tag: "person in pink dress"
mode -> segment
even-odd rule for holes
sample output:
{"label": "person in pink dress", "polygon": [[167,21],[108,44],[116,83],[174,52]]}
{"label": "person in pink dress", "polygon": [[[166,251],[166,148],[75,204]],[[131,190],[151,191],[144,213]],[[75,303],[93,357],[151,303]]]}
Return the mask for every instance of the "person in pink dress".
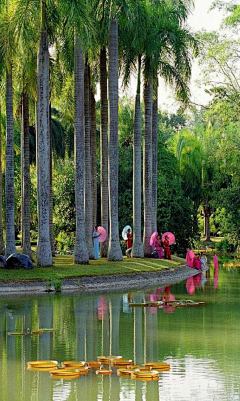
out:
{"label": "person in pink dress", "polygon": [[164,241],[163,240],[163,244],[165,255],[164,254],[165,259],[167,259],[171,260],[170,246],[169,242],[169,238],[166,234]]}
{"label": "person in pink dress", "polygon": [[162,246],[162,241],[160,239],[159,234],[156,238],[155,245],[155,249],[158,255],[159,259],[162,259],[164,255],[164,250]]}

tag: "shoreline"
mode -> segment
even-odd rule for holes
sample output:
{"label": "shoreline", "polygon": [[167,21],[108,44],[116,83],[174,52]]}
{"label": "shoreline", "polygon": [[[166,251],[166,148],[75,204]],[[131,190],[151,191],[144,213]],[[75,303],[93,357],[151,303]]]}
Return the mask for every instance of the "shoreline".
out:
{"label": "shoreline", "polygon": [[[145,288],[175,284],[200,273],[201,271],[185,265],[157,272],[147,272],[128,274],[127,275],[119,274],[104,276],[86,276],[75,278],[63,279],[62,282],[61,293],[75,292],[94,293],[101,293],[120,292],[126,290],[140,290]],[[11,296],[16,294],[23,295],[30,294],[45,294],[55,292],[54,288],[47,292],[47,281],[41,281],[17,282],[5,283],[0,280],[0,297],[8,295]]]}

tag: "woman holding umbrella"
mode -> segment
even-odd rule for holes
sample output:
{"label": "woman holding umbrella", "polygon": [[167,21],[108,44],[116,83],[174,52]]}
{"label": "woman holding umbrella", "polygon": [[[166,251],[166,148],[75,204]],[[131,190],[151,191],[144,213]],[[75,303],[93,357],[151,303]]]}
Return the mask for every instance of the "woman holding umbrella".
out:
{"label": "woman holding umbrella", "polygon": [[163,242],[164,252],[165,250],[164,257],[166,259],[167,259],[171,260],[171,256],[170,249],[169,239],[168,235],[165,235],[165,238]]}
{"label": "woman holding umbrella", "polygon": [[94,259],[99,259],[99,238],[101,234],[99,233],[97,225],[96,227],[95,225],[92,237],[93,238],[94,250]]}
{"label": "woman holding umbrella", "polygon": [[126,254],[128,258],[131,257],[132,241],[132,237],[131,230],[129,227],[127,230],[127,249]]}

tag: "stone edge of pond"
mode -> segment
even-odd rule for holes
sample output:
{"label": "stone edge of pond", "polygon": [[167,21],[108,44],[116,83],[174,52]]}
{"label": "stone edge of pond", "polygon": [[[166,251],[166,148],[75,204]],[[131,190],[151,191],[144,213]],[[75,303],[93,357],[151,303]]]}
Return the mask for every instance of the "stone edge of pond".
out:
{"label": "stone edge of pond", "polygon": [[[191,268],[185,265],[157,272],[145,272],[126,275],[119,274],[106,276],[87,276],[76,278],[63,279],[62,282],[61,293],[74,292],[89,292],[94,293],[118,292],[124,290],[138,290],[151,287],[161,286],[165,286],[177,283],[200,273],[200,271],[194,268]],[[24,295],[32,293],[42,294],[47,292],[46,290],[47,286],[47,282],[33,281],[27,283],[25,282],[17,282],[5,283],[0,281],[0,297],[3,296],[17,294],[22,294]]]}

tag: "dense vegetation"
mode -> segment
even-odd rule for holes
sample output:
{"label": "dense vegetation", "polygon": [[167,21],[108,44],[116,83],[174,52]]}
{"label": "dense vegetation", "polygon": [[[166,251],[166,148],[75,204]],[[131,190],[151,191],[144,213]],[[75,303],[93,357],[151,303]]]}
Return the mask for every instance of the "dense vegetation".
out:
{"label": "dense vegetation", "polygon": [[[215,2],[215,7],[226,7],[226,17],[220,32],[192,34],[185,23],[192,6],[191,0],[179,1],[163,0],[158,3],[146,0],[132,1],[93,1],[91,5],[84,1],[41,1],[13,0],[6,2],[1,0],[0,39],[1,56],[0,73],[2,106],[1,110],[0,199],[2,203],[0,221],[0,253],[8,255],[15,250],[15,240],[21,240],[24,252],[31,256],[31,249],[26,245],[38,241],[38,265],[51,265],[51,258],[43,259],[46,221],[52,254],[55,246],[61,253],[74,248],[75,263],[86,263],[91,256],[92,229],[95,224],[110,228],[109,249],[102,248],[101,253],[111,260],[121,260],[118,245],[123,227],[129,223],[135,230],[135,240],[139,247],[134,256],[144,256],[149,256],[149,237],[153,231],[173,231],[176,236],[175,252],[184,255],[187,248],[197,243],[197,239],[202,235],[209,244],[211,235],[225,237],[218,247],[225,251],[233,251],[238,247],[240,232],[240,124],[239,119],[240,97],[239,35],[236,30],[240,21],[240,6]],[[173,115],[159,109],[154,113],[154,104],[158,103],[157,88],[158,75],[171,85],[179,102],[179,110]],[[198,54],[200,62],[200,83],[210,95],[209,105],[192,104],[189,89],[192,61]],[[115,86],[116,65],[122,82],[136,92],[136,99],[123,97],[117,102],[118,93]],[[104,64],[108,71],[109,98],[104,96]],[[84,86],[77,92],[77,77],[83,78]],[[50,42],[41,59],[41,44]],[[144,176],[139,189],[136,184],[139,174]],[[144,94],[140,102],[141,79],[143,80]],[[119,48],[112,48],[111,38],[115,38]],[[46,65],[50,75],[46,88]],[[48,94],[41,104],[41,91]],[[141,158],[136,160],[136,149],[140,149]],[[95,99],[100,82],[100,100]],[[103,192],[109,193],[109,206]],[[138,76],[137,83],[131,79],[134,74]],[[76,97],[83,100],[79,106],[76,102]],[[50,53],[50,61],[43,67],[45,62]],[[83,249],[88,248],[88,255],[84,254]],[[154,199],[154,186],[158,188]],[[109,150],[105,147],[107,137]],[[76,131],[80,125],[79,137]],[[136,173],[134,165],[140,168]],[[86,239],[83,233],[85,223]],[[106,163],[109,169],[106,176]],[[85,184],[81,184],[84,175]]]}

